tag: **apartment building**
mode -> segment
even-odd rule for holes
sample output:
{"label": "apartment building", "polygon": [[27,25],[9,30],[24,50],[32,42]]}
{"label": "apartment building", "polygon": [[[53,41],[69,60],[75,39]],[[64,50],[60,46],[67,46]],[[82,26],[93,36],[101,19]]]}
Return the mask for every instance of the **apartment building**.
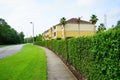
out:
{"label": "apartment building", "polygon": [[43,33],[44,40],[48,40],[55,39],[59,38],[64,39],[67,37],[75,37],[86,36],[90,36],[95,34],[96,32],[96,26],[93,24],[87,21],[81,20],[80,19],[79,23],[77,18],[72,18],[68,20],[67,20],[65,25],[64,26],[60,23],[56,25],[55,25],[48,30]]}

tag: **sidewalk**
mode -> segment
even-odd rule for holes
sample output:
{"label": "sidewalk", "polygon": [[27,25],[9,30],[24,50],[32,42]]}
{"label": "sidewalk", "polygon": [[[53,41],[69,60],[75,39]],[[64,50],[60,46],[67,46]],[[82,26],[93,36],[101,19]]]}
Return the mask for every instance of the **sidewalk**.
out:
{"label": "sidewalk", "polygon": [[48,73],[48,80],[77,80],[70,70],[68,69],[58,56],[56,56],[53,52],[46,48],[42,47],[41,47],[46,53],[47,59]]}

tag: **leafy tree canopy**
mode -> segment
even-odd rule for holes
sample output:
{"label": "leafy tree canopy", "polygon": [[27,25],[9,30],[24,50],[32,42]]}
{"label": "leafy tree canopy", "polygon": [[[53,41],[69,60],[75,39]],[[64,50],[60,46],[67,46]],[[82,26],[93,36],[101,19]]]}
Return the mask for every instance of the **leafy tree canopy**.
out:
{"label": "leafy tree canopy", "polygon": [[[19,36],[19,33],[14,29],[10,27],[12,26],[8,25],[8,24],[4,19],[0,18],[0,44],[13,44],[24,43],[22,42],[25,40],[21,41],[21,37],[20,38],[21,34]],[[23,40],[25,38],[23,37],[22,37]]]}
{"label": "leafy tree canopy", "polygon": [[98,26],[98,32],[102,32],[106,30],[106,28],[103,23],[99,23],[101,24]]}
{"label": "leafy tree canopy", "polygon": [[117,23],[117,26],[120,26],[120,19]]}
{"label": "leafy tree canopy", "polygon": [[37,35],[35,40],[38,41],[42,41],[42,35],[40,33],[38,36]]}
{"label": "leafy tree canopy", "polygon": [[0,26],[9,27],[10,29],[10,27],[4,19],[0,18]]}
{"label": "leafy tree canopy", "polygon": [[96,24],[96,23],[98,20],[97,16],[93,14],[91,17],[90,22],[91,20],[92,24]]}
{"label": "leafy tree canopy", "polygon": [[120,20],[116,22],[118,23],[117,24],[115,28],[120,28]]}
{"label": "leafy tree canopy", "polygon": [[24,43],[24,33],[22,32],[19,33],[19,38],[21,43]]}
{"label": "leafy tree canopy", "polygon": [[60,19],[60,23],[64,25],[65,25],[66,21],[66,19],[67,18],[63,17]]}

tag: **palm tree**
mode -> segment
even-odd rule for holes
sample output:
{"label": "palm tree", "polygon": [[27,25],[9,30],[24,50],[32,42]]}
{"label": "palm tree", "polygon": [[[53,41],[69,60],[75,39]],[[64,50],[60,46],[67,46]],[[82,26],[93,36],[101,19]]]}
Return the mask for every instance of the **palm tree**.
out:
{"label": "palm tree", "polygon": [[60,19],[60,23],[63,25],[64,31],[64,38],[65,36],[65,29],[66,19],[67,18],[63,17]]}
{"label": "palm tree", "polygon": [[78,19],[78,36],[80,36],[80,16]]}
{"label": "palm tree", "polygon": [[65,17],[63,17],[60,19],[60,23],[63,25],[64,33],[65,43],[66,45],[66,55],[67,53],[66,63],[67,65],[69,58],[68,47],[68,43],[67,38],[65,38],[66,37],[65,34],[65,25],[67,22]]}
{"label": "palm tree", "polygon": [[66,24],[66,19],[67,18],[63,17],[60,19],[60,23],[64,25]]}
{"label": "palm tree", "polygon": [[102,32],[106,30],[106,28],[103,23],[99,23],[101,24],[98,26],[98,32]]}
{"label": "palm tree", "polygon": [[93,14],[91,17],[90,22],[91,20],[92,24],[96,24],[96,23],[98,20],[97,16]]}

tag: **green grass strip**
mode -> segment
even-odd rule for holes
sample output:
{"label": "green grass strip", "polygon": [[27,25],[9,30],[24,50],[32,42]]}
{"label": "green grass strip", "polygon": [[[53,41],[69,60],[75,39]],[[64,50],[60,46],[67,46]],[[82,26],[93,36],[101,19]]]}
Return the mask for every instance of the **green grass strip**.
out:
{"label": "green grass strip", "polygon": [[36,46],[30,45],[32,44],[28,44],[26,45],[25,45],[23,49],[19,52],[18,53],[4,59],[0,60],[0,80],[46,80],[47,75],[46,62],[46,56],[44,51],[40,48]]}
{"label": "green grass strip", "polygon": [[0,45],[0,48],[5,47],[10,45]]}

